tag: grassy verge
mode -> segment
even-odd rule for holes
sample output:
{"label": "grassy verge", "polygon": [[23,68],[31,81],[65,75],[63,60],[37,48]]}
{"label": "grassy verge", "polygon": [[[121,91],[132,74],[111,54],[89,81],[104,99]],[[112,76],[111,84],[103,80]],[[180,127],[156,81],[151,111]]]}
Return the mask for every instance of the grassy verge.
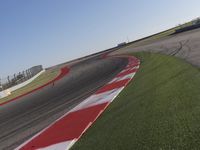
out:
{"label": "grassy verge", "polygon": [[142,60],[141,67],[134,79],[129,85],[116,99],[95,123],[72,148],[72,150],[132,150],[137,150],[142,149],[146,150],[151,149],[157,150],[186,149],[200,149],[200,70],[187,63],[182,60],[169,56],[141,52],[133,54]]}
{"label": "grassy verge", "polygon": [[45,72],[42,74],[32,82],[29,84],[13,92],[12,93],[12,94],[7,97],[0,99],[0,103],[2,103],[10,100],[14,98],[30,91],[40,86],[41,86],[55,78],[59,73],[59,70],[57,69],[53,69],[55,70],[49,70]]}

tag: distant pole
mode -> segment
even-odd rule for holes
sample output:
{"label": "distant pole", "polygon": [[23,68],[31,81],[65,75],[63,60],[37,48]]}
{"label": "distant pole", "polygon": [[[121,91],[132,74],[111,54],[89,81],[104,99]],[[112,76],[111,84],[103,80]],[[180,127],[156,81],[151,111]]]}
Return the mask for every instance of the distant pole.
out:
{"label": "distant pole", "polygon": [[29,79],[29,74],[27,69],[26,72],[26,78]]}
{"label": "distant pole", "polygon": [[25,71],[22,72],[23,76],[23,81],[27,80],[25,78]]}
{"label": "distant pole", "polygon": [[3,91],[4,89],[2,82],[2,79],[0,77],[0,89],[1,87],[0,91]]}
{"label": "distant pole", "polygon": [[130,42],[128,37],[127,35],[127,39],[128,43]]}
{"label": "distant pole", "polygon": [[10,77],[8,75],[7,79],[9,84],[10,84]]}
{"label": "distant pole", "polygon": [[0,91],[4,90],[3,89],[1,82],[1,77],[0,79]]}
{"label": "distant pole", "polygon": [[16,82],[16,74],[14,74],[14,79]]}

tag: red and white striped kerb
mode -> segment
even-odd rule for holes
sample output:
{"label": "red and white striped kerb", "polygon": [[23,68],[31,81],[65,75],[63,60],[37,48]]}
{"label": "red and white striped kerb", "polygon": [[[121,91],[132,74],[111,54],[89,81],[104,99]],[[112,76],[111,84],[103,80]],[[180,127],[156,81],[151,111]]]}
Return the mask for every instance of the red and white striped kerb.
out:
{"label": "red and white striped kerb", "polygon": [[53,123],[46,128],[18,147],[16,150],[30,150],[34,149],[47,150],[68,150],[83,134],[95,121],[103,112],[108,106],[116,97],[127,85],[132,79],[139,68],[140,62],[138,59],[132,56],[122,56],[124,57],[128,57],[128,63],[126,67],[111,81],[101,88],[88,98],[86,99],[69,112],[61,117]]}

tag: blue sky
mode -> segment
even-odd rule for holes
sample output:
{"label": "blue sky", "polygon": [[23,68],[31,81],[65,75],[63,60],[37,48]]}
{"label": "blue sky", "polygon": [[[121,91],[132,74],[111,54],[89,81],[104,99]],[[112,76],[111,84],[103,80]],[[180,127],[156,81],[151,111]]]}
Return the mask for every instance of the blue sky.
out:
{"label": "blue sky", "polygon": [[0,0],[0,63],[1,77],[37,65],[41,64],[46,67],[60,63],[115,46],[119,43],[127,40],[127,36],[130,41],[158,32],[193,19],[200,16],[200,0]]}

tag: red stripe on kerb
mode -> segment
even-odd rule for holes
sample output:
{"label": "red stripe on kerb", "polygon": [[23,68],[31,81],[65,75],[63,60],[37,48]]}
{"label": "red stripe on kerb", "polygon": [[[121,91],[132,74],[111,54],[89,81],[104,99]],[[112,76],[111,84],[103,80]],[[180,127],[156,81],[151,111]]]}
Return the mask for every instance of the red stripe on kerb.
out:
{"label": "red stripe on kerb", "polygon": [[97,94],[112,90],[118,88],[128,85],[126,84],[132,79],[126,79],[118,81],[117,81],[106,85],[97,91],[95,94]]}
{"label": "red stripe on kerb", "polygon": [[[74,139],[78,140],[81,136],[88,128],[98,117],[106,108],[106,107],[111,103],[107,102],[106,103],[93,106],[74,112],[72,112],[68,114],[59,120],[51,126],[43,131],[39,135],[34,138],[23,147],[20,149],[25,150],[26,150],[42,148],[66,141],[70,141]],[[102,93],[108,91],[119,88],[124,87],[128,84],[131,79],[132,78],[127,78],[129,79],[125,79],[118,81],[114,81],[104,86],[95,93],[96,94]],[[122,77],[129,74],[137,71],[138,69],[137,68],[133,69],[132,67],[139,65],[139,63],[138,59],[131,57],[129,57],[129,63],[124,71],[118,74],[117,77]]]}
{"label": "red stripe on kerb", "polygon": [[138,63],[139,62],[137,58],[133,57],[129,57],[128,60],[129,58],[129,64],[132,63]]}
{"label": "red stripe on kerb", "polygon": [[125,69],[129,69],[134,67],[139,66],[139,63],[136,63],[132,64],[128,64],[125,68]]}
{"label": "red stripe on kerb", "polygon": [[42,148],[55,144],[79,138],[81,135],[85,130],[90,123],[95,121],[98,115],[105,109],[108,104],[109,103],[103,103],[105,104],[101,104],[84,109],[74,112],[70,113],[66,116],[61,119],[49,128],[36,137],[20,149],[21,150],[26,150]]}
{"label": "red stripe on kerb", "polygon": [[124,72],[118,74],[116,77],[122,77],[129,74],[134,73],[139,69],[131,69],[133,70],[128,70]]}

